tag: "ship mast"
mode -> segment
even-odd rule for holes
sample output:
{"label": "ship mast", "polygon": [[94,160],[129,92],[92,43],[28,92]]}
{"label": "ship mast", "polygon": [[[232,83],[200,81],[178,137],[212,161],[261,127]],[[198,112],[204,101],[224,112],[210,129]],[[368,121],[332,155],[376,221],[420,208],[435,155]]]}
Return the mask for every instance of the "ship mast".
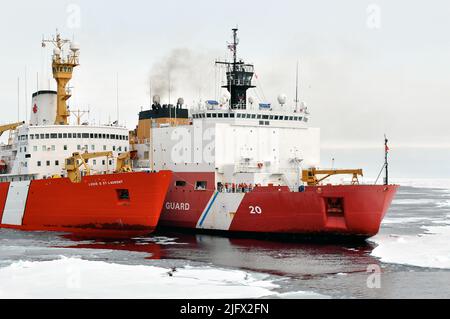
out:
{"label": "ship mast", "polygon": [[216,64],[225,65],[227,68],[227,84],[221,87],[227,89],[230,94],[230,109],[246,109],[247,94],[247,90],[256,87],[252,85],[252,80],[254,73],[254,66],[250,64],[245,64],[242,60],[238,60],[237,53],[237,49],[239,42],[237,35],[238,29],[234,27],[233,32],[233,42],[227,46],[233,55],[233,62],[217,61]]}
{"label": "ship mast", "polygon": [[[47,43],[52,43],[55,47],[53,52],[52,63],[53,76],[57,83],[57,110],[55,118],[55,125],[68,125],[68,119],[70,115],[67,105],[67,101],[71,96],[71,94],[67,87],[68,82],[72,79],[73,69],[79,65],[79,47],[69,40],[63,39],[57,31],[56,37],[52,39],[43,39],[42,46],[45,47]],[[70,44],[70,53],[66,56],[64,56],[63,48],[68,44]]]}

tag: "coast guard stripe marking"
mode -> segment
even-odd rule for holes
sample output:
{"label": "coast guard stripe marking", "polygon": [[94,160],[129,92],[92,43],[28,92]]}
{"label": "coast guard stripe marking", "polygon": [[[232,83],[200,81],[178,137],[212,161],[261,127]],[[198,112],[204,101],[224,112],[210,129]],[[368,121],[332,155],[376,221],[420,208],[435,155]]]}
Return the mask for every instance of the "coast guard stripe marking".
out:
{"label": "coast guard stripe marking", "polygon": [[9,188],[2,219],[1,224],[6,225],[18,226],[22,225],[22,222],[26,204],[30,183],[30,181],[25,181],[21,182],[11,182]]}
{"label": "coast guard stripe marking", "polygon": [[245,194],[243,193],[219,193],[210,204],[207,211],[203,216],[197,228],[204,229],[225,230],[229,230],[236,213],[238,209],[244,198]]}
{"label": "coast guard stripe marking", "polygon": [[200,221],[199,225],[201,228],[211,208],[219,193],[217,192],[215,192],[215,193],[207,208],[202,217]]}

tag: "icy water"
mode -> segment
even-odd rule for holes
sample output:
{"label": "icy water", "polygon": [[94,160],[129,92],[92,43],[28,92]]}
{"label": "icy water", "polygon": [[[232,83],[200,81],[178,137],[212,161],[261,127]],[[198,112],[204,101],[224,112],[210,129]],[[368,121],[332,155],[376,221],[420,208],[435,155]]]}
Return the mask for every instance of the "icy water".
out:
{"label": "icy water", "polygon": [[232,298],[450,298],[450,186],[448,182],[401,181],[404,185],[400,190],[383,224],[380,234],[365,243],[345,244],[302,243],[267,240],[244,239],[174,233],[159,233],[149,237],[123,241],[77,240],[66,235],[40,232],[34,233],[0,230],[0,298]]}

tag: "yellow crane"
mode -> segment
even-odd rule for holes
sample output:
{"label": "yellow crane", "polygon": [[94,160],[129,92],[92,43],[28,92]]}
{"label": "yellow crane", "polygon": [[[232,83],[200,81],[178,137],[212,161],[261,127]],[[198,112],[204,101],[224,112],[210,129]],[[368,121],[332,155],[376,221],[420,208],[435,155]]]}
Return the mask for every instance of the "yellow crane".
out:
{"label": "yellow crane", "polygon": [[6,132],[11,130],[15,130],[16,129],[26,123],[24,122],[19,122],[17,123],[9,124],[5,125],[1,125],[0,128],[0,137]]}
{"label": "yellow crane", "polygon": [[81,174],[80,167],[84,166],[86,173],[86,175],[90,175],[90,168],[88,164],[89,159],[97,158],[101,157],[105,157],[109,158],[113,156],[113,152],[98,152],[94,153],[73,153],[72,157],[66,159],[65,164],[65,170],[67,171],[68,177],[73,183],[81,183]]}
{"label": "yellow crane", "polygon": [[116,172],[117,173],[123,173],[132,172],[131,159],[131,152],[124,152],[126,153],[122,153],[117,157]]}
{"label": "yellow crane", "polygon": [[[303,182],[307,183],[308,186],[316,186],[326,179],[332,176],[337,175],[345,175],[349,174],[352,175],[352,184],[355,185],[359,184],[358,176],[363,176],[363,169],[333,170],[335,169],[330,170],[323,170],[314,168],[310,168],[312,169],[303,170],[302,179]],[[326,175],[320,178],[319,179],[318,175]]]}

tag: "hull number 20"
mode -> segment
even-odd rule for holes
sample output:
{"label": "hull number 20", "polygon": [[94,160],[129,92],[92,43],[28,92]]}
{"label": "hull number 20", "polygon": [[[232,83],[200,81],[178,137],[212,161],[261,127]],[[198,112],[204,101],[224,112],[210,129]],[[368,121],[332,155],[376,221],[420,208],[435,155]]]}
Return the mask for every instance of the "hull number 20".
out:
{"label": "hull number 20", "polygon": [[257,215],[261,215],[262,213],[262,208],[258,206],[249,206],[250,214]]}

